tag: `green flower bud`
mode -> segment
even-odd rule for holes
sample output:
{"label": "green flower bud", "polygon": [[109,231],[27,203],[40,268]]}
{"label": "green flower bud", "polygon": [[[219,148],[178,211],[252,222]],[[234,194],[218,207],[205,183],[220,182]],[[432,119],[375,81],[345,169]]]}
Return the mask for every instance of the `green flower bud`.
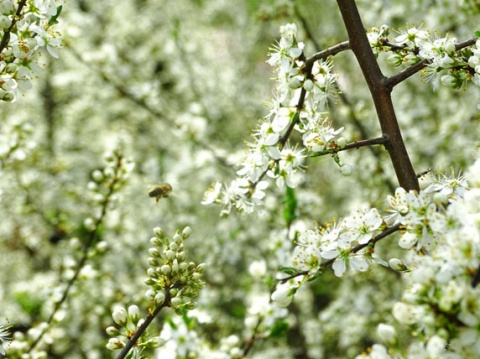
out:
{"label": "green flower bud", "polygon": [[133,322],[134,322],[138,321],[139,317],[139,310],[138,306],[134,305],[130,305],[128,309],[128,314],[132,321]]}
{"label": "green flower bud", "polygon": [[160,291],[155,295],[154,300],[157,305],[162,305],[164,302],[166,297],[164,292]]}
{"label": "green flower bud", "polygon": [[175,297],[171,299],[171,302],[173,307],[177,307],[181,305],[183,302],[183,300],[182,299],[178,297]]}
{"label": "green flower bud", "polygon": [[158,336],[157,337],[151,338],[149,342],[152,344],[153,348],[158,348],[162,346],[166,343],[166,340]]}
{"label": "green flower bud", "polygon": [[164,234],[163,230],[159,227],[155,227],[153,231],[154,231],[155,235],[159,238],[164,238]]}
{"label": "green flower bud", "polygon": [[165,265],[162,266],[161,269],[162,274],[167,275],[171,273],[172,269],[170,266],[165,264]]}
{"label": "green flower bud", "polygon": [[106,328],[106,333],[111,336],[113,336],[117,334],[119,332],[117,328],[113,326],[110,326]]}
{"label": "green flower bud", "polygon": [[119,307],[115,308],[112,314],[112,317],[116,324],[123,325],[126,323],[127,315],[127,311],[122,307]]}
{"label": "green flower bud", "polygon": [[173,241],[178,244],[180,244],[182,241],[183,240],[181,235],[177,233],[173,236]]}
{"label": "green flower bud", "polygon": [[192,229],[188,226],[184,228],[182,232],[183,239],[184,239],[188,238],[191,234],[192,233]]}

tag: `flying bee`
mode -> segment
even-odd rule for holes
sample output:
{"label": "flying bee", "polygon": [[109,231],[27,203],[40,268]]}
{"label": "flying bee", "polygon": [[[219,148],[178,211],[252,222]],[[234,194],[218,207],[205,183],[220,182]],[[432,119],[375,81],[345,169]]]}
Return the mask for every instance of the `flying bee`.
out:
{"label": "flying bee", "polygon": [[172,190],[172,186],[170,184],[166,183],[160,183],[162,184],[157,184],[153,189],[148,192],[149,197],[155,197],[157,203],[161,198],[165,198],[169,196]]}
{"label": "flying bee", "polygon": [[424,176],[432,171],[432,169],[427,169],[427,170],[416,174],[416,177],[419,178],[423,177]]}

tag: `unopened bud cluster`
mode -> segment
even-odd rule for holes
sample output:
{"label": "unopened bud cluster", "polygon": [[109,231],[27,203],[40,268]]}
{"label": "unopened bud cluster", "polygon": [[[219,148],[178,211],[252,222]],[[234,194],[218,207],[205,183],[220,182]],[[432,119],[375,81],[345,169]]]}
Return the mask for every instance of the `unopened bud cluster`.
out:
{"label": "unopened bud cluster", "polygon": [[197,265],[193,262],[187,262],[184,247],[184,241],[190,236],[191,232],[190,227],[185,227],[182,232],[178,232],[170,239],[166,237],[163,231],[159,228],[155,228],[155,237],[151,238],[150,242],[152,246],[149,250],[150,256],[148,260],[150,267],[147,272],[148,276],[145,282],[150,287],[146,294],[147,299],[154,302],[155,306],[165,305],[174,308],[177,312],[183,309],[193,309],[195,306],[194,298],[196,298],[204,283],[201,278],[205,268],[204,264]]}
{"label": "unopened bud cluster", "polygon": [[[105,159],[106,164],[104,168],[93,171],[91,175],[91,180],[88,184],[89,196],[93,202],[102,206],[108,205],[110,210],[117,198],[116,194],[126,182],[129,175],[135,166],[134,162],[126,157],[121,150],[116,150],[110,154],[106,154]],[[98,218],[87,217],[84,222],[84,226],[87,230],[92,231],[95,229]]]}
{"label": "unopened bud cluster", "polygon": [[[134,336],[138,329],[144,322],[144,318],[140,318],[140,312],[138,306],[132,305],[126,309],[120,305],[113,310],[112,317],[117,326],[110,326],[106,329],[106,333],[111,337],[106,346],[108,350],[116,350],[124,348],[129,340]],[[133,349],[140,352],[146,348],[157,348],[161,346],[165,343],[165,339],[158,337],[148,339],[144,333],[136,342]]]}

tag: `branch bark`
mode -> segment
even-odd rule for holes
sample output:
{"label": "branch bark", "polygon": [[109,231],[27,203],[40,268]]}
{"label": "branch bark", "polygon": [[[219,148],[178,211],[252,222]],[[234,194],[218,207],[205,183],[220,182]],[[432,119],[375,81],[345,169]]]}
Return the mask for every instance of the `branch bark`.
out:
{"label": "branch bark", "polygon": [[400,186],[407,190],[419,190],[419,183],[412,165],[403,140],[391,97],[391,86],[387,86],[387,79],[382,73],[370,45],[357,8],[354,0],[337,0],[338,5],[348,33],[350,47],[356,57],[366,81],[373,99],[377,114],[385,141],[385,146],[391,159]]}

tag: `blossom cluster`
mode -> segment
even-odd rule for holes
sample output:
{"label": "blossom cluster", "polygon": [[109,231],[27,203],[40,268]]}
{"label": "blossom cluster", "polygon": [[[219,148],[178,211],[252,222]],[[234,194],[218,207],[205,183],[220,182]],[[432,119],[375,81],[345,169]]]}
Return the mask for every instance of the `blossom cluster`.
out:
{"label": "blossom cluster", "polygon": [[[429,357],[456,358],[480,356],[480,346],[472,344],[480,342],[480,334],[476,329],[480,322],[480,308],[478,283],[480,279],[480,206],[480,160],[476,161],[466,176],[440,176],[420,192],[397,189],[394,195],[387,198],[389,214],[381,216],[375,208],[356,212],[333,225],[315,230],[307,230],[299,235],[297,244],[291,256],[292,267],[286,267],[283,271],[291,276],[289,280],[281,280],[271,298],[281,306],[288,306],[300,286],[308,279],[317,276],[327,265],[331,264],[336,276],[344,276],[348,265],[356,271],[366,271],[373,261],[402,273],[407,285],[401,300],[393,306],[392,313],[399,326],[407,326],[402,330],[422,331],[421,339],[414,339],[409,345],[407,357],[425,358]],[[379,335],[385,343],[373,346],[370,352],[358,357],[379,358],[394,358],[390,354],[396,351],[403,358],[401,348],[406,344],[400,342],[393,327],[383,323],[379,330]],[[398,245],[407,251],[403,259],[391,258],[387,261],[377,257],[375,251],[375,242],[390,228],[399,228]]]}
{"label": "blossom cluster", "polygon": [[363,245],[368,244],[373,237],[380,232],[384,224],[383,220],[376,209],[373,208],[368,210],[358,210],[353,214],[330,226],[319,230],[309,230],[299,236],[298,242],[293,254],[293,258],[292,263],[295,268],[311,272],[317,270],[322,260],[327,260],[334,259],[332,267],[336,275],[340,277],[346,272],[347,265],[351,265],[354,269],[361,271],[367,270],[369,266],[368,261],[369,253],[365,248],[356,252],[351,251],[358,245]]}
{"label": "blossom cluster", "polygon": [[24,91],[31,88],[31,79],[38,75],[41,69],[40,64],[42,52],[56,58],[58,57],[54,49],[61,47],[61,37],[54,27],[61,9],[60,1],[50,0],[42,0],[24,1],[1,0],[0,5],[0,54],[0,99],[8,102],[15,101],[17,94],[17,90]]}
{"label": "blossom cluster", "polygon": [[[480,322],[480,314],[479,289],[477,285],[480,265],[480,232],[479,219],[480,179],[479,175],[480,161],[477,160],[464,177],[446,177],[426,188],[424,193],[431,194],[437,208],[434,214],[431,204],[402,194],[396,194],[395,204],[398,211],[403,202],[403,210],[407,210],[408,214],[403,213],[400,222],[404,223],[406,229],[403,237],[408,236],[408,241],[400,241],[400,245],[416,250],[410,250],[403,263],[398,262],[400,269],[406,271],[404,275],[406,288],[401,300],[393,306],[393,316],[403,329],[408,328],[413,331],[421,329],[423,335],[408,345],[407,357],[427,358],[432,357],[457,359],[468,357],[478,357],[480,353],[478,326]],[[390,353],[401,352],[401,343],[395,335],[395,341],[383,341],[390,349]],[[410,238],[415,233],[416,241],[413,248]]]}
{"label": "blossom cluster", "polygon": [[435,89],[441,84],[456,89],[464,88],[471,80],[476,86],[480,86],[480,41],[476,41],[474,48],[457,49],[457,39],[447,34],[445,37],[439,37],[413,26],[403,31],[391,41],[389,37],[389,29],[387,25],[371,28],[367,35],[375,53],[388,52],[387,62],[395,66],[415,64],[421,61],[426,61],[426,68],[423,73],[427,81],[431,81]]}
{"label": "blossom cluster", "polygon": [[[312,61],[304,57],[304,43],[297,41],[297,27],[293,24],[287,24],[280,28],[281,39],[273,49],[267,62],[275,68],[276,86],[269,112],[260,122],[253,134],[254,143],[249,143],[249,150],[245,155],[237,172],[238,177],[226,188],[216,181],[206,193],[203,204],[217,203],[224,207],[223,213],[228,214],[233,206],[242,212],[251,213],[256,205],[262,203],[269,182],[263,181],[264,175],[274,179],[279,188],[286,186],[294,189],[304,181],[305,159],[307,155],[305,148],[314,152],[338,148],[335,138],[343,129],[334,129],[328,119],[324,115],[327,108],[328,100],[334,98],[338,90],[336,84],[338,75],[332,71],[332,63],[327,60]],[[302,135],[302,148],[298,145],[291,145],[288,139],[294,129]]]}

